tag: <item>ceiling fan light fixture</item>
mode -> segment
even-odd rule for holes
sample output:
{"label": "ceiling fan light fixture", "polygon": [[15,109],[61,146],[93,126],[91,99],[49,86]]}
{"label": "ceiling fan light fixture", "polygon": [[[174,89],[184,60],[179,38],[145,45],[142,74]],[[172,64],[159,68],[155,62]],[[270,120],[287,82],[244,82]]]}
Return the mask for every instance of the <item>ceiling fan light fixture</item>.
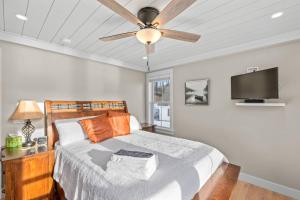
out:
{"label": "ceiling fan light fixture", "polygon": [[161,33],[160,31],[154,28],[145,28],[140,30],[136,33],[137,40],[138,39],[141,43],[146,44],[153,44],[157,42],[160,38],[162,34]]}

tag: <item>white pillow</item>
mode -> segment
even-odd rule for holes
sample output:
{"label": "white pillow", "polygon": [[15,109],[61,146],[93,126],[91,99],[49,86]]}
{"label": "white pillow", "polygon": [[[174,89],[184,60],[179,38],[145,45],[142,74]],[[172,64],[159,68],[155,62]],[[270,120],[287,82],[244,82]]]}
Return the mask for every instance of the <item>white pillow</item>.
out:
{"label": "white pillow", "polygon": [[131,115],[130,116],[130,132],[136,131],[141,129],[141,126],[139,122],[136,118],[135,116]]}
{"label": "white pillow", "polygon": [[88,116],[90,117],[75,118],[69,119],[57,120],[55,121],[55,125],[59,135],[59,142],[62,146],[75,142],[86,139],[88,137],[87,136],[84,132],[79,122],[80,120],[85,119],[93,118],[96,116]]}

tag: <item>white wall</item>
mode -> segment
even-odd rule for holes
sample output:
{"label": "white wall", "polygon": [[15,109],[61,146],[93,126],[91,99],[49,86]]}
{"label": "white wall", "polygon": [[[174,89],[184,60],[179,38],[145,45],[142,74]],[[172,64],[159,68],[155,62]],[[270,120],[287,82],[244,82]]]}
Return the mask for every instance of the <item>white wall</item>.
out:
{"label": "white wall", "polygon": [[[14,124],[8,121],[9,116],[12,114],[19,99],[34,99],[42,103],[45,99],[52,100],[126,100],[128,104],[129,112],[137,116],[141,121],[144,121],[145,113],[145,74],[141,72],[86,60],[64,55],[28,47],[5,42],[0,42],[0,47],[2,50],[3,84],[1,84],[2,96],[2,130],[4,134],[2,136],[2,145],[6,134],[16,132],[23,124]],[[39,128],[43,128],[43,121],[34,124]],[[37,130],[35,134],[43,133],[43,130]]]}
{"label": "white wall", "polygon": [[[300,42],[293,43],[276,46],[209,60],[186,65],[180,66],[174,68],[174,121],[175,135],[181,137],[201,141],[216,147],[222,151],[228,157],[229,161],[237,164],[241,166],[243,171],[249,174],[275,182],[293,188],[300,189],[300,118]],[[253,107],[237,107],[231,99],[230,92],[230,77],[245,72],[248,66],[258,66],[262,68],[279,67],[279,90],[281,101],[286,102],[287,107],[263,107],[259,108]],[[210,78],[209,106],[186,106],[184,103],[184,85],[187,80],[201,79],[202,78]]]}

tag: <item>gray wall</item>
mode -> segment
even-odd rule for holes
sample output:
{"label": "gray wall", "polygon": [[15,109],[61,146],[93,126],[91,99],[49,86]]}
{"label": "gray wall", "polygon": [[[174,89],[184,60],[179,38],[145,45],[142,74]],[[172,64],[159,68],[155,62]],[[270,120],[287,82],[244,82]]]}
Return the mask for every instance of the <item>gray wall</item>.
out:
{"label": "gray wall", "polygon": [[[8,122],[8,118],[12,114],[19,99],[34,99],[42,103],[45,99],[53,100],[126,100],[128,104],[129,112],[135,115],[142,121],[144,121],[145,113],[145,74],[142,72],[135,71],[114,66],[90,61],[33,48],[0,41],[0,47],[2,50],[2,67],[3,71],[1,88],[2,92],[2,132],[2,145],[6,135],[17,131],[23,125]],[[39,128],[43,127],[42,121],[34,123]],[[38,128],[36,135],[44,131]]]}
{"label": "gray wall", "polygon": [[[300,118],[300,42],[297,42],[288,44],[252,51],[181,66],[174,68],[174,121],[176,136],[201,141],[216,147],[220,149],[228,158],[232,162],[242,166],[242,171],[252,175],[294,188],[300,189]],[[230,90],[230,77],[245,72],[248,66],[259,66],[261,69],[279,66],[279,85],[280,101],[288,103],[286,107],[239,107],[235,106],[235,101],[231,101]],[[208,106],[185,106],[184,101],[184,85],[186,80],[200,79],[203,78],[210,78],[210,101]]]}

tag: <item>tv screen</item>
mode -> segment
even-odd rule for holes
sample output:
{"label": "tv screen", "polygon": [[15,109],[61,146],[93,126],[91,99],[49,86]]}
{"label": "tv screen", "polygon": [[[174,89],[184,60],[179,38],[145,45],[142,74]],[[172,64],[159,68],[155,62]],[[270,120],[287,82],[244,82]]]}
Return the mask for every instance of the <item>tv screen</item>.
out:
{"label": "tv screen", "polygon": [[231,77],[231,98],[234,99],[252,99],[256,100],[263,99],[273,99],[278,98],[278,68],[276,67],[277,68],[273,68],[245,74],[234,76]]}

